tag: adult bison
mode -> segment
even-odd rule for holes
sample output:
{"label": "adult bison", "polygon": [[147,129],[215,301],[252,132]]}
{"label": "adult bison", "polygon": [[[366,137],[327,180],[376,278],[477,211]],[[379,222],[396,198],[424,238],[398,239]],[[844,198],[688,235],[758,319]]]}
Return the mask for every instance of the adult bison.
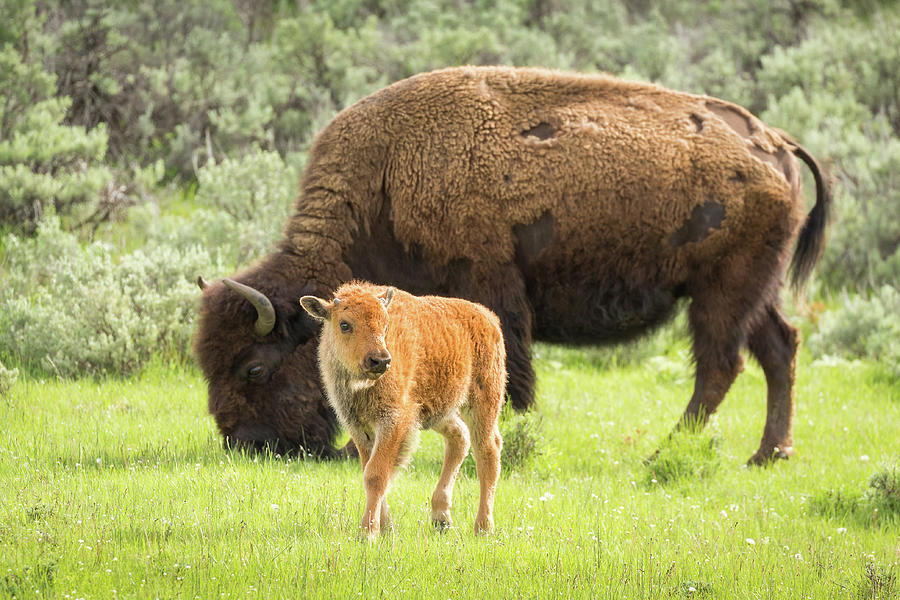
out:
{"label": "adult bison", "polygon": [[[634,338],[671,318],[678,298],[690,298],[689,317],[696,371],[695,389],[681,421],[706,418],[715,411],[742,366],[740,351],[745,345],[762,366],[768,383],[767,421],[753,464],[792,454],[793,387],[797,332],[779,313],[779,291],[795,239],[792,273],[796,286],[806,280],[822,249],[829,193],[815,160],[787,135],[759,121],[745,109],[721,100],[603,76],[501,67],[463,67],[416,75],[372,94],[340,113],[319,135],[312,148],[295,211],[276,250],[246,271],[204,287],[195,351],[209,385],[209,407],[227,443],[333,455],[336,421],[322,394],[316,360],[316,324],[299,305],[301,295],[326,295],[341,283],[356,277],[412,291],[462,297],[484,304],[500,317],[507,346],[510,401],[521,410],[533,404],[534,376],[528,352],[533,339],[564,343],[611,343]],[[805,217],[797,156],[811,168],[817,187],[815,208]]]}

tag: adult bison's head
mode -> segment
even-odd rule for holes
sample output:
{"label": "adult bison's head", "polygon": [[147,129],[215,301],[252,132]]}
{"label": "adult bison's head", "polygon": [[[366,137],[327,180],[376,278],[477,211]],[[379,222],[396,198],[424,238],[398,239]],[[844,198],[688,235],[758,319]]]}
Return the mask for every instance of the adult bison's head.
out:
{"label": "adult bison's head", "polygon": [[194,339],[194,351],[208,384],[208,405],[227,446],[269,450],[282,454],[301,451],[320,456],[337,455],[333,445],[338,426],[336,419],[321,390],[316,358],[316,337],[320,326],[299,305],[299,297],[312,293],[327,293],[327,289],[287,277],[265,262],[237,276],[209,283],[199,279],[202,295],[198,327]]}

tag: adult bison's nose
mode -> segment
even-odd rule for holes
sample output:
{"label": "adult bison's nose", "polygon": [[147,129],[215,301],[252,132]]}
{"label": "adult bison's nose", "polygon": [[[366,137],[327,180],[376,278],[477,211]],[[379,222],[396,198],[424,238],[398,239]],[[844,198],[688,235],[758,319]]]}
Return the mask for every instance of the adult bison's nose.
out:
{"label": "adult bison's nose", "polygon": [[371,376],[377,377],[383,374],[389,369],[391,362],[391,356],[387,353],[379,354],[371,353],[364,359],[364,370]]}
{"label": "adult bison's nose", "polygon": [[287,440],[284,440],[274,428],[265,424],[254,423],[240,425],[225,436],[225,446],[233,448],[241,448],[259,451],[267,450],[274,453],[284,453],[288,448]]}

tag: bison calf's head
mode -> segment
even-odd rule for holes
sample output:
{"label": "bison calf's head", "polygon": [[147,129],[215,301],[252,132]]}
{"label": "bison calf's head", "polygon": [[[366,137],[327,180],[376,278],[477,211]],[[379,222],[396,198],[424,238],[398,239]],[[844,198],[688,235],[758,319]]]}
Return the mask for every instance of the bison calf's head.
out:
{"label": "bison calf's head", "polygon": [[355,291],[329,302],[313,296],[305,296],[299,300],[304,309],[313,317],[323,322],[323,327],[321,343],[332,353],[351,379],[376,380],[390,368],[391,356],[384,343],[389,323],[387,309],[393,295],[393,288],[389,288],[379,296]]}

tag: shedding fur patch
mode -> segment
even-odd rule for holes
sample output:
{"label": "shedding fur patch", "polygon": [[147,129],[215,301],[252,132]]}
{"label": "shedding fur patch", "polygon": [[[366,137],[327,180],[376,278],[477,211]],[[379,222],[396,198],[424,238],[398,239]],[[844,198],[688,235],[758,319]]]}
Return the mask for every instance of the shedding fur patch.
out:
{"label": "shedding fur patch", "polygon": [[669,237],[669,246],[676,247],[691,243],[699,242],[705,239],[710,235],[711,231],[719,228],[725,217],[725,206],[712,200],[694,207],[689,217],[679,229]]}
{"label": "shedding fur patch", "polygon": [[516,238],[516,255],[527,263],[534,261],[547,246],[552,242],[554,233],[554,220],[550,212],[546,210],[540,218],[532,223],[523,225],[517,225],[513,227],[514,234]]}
{"label": "shedding fur patch", "polygon": [[787,181],[792,182],[792,170],[789,155],[784,148],[779,148],[774,154],[766,151],[754,144],[750,146],[750,151],[752,155],[758,159],[771,165],[781,172]]}
{"label": "shedding fur patch", "polygon": [[750,118],[733,107],[727,105],[714,102],[706,102],[707,108],[725,122],[731,128],[745,139],[749,139],[756,131],[756,127]]}
{"label": "shedding fur patch", "polygon": [[521,137],[531,138],[535,138],[542,141],[554,137],[555,133],[553,126],[546,122],[542,122],[520,133]]}
{"label": "shedding fur patch", "polygon": [[703,119],[698,115],[693,112],[690,116],[692,121],[695,126],[698,133],[703,130]]}

